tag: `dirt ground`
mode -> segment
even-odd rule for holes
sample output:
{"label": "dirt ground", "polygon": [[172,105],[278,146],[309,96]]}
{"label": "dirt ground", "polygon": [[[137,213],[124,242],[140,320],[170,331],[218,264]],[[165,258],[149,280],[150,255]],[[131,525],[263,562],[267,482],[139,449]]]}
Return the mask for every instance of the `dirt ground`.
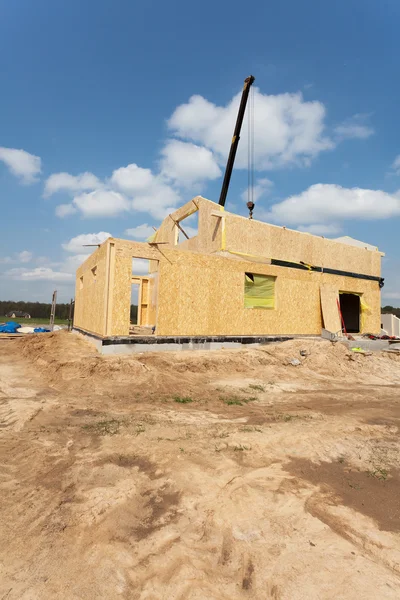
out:
{"label": "dirt ground", "polygon": [[[151,600],[240,599],[307,600],[400,599],[400,473],[398,428],[400,421],[400,358],[385,352],[366,357],[349,352],[343,345],[320,340],[297,340],[257,349],[148,354],[112,357],[99,356],[91,343],[74,334],[61,332],[0,341],[0,600],[114,599]],[[294,357],[302,362],[296,367],[289,363]]]}

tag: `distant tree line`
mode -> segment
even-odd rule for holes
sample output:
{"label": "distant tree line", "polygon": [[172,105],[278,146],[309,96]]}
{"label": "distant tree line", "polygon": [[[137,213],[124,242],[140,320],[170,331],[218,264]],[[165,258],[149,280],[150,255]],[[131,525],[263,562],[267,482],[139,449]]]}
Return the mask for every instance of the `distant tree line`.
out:
{"label": "distant tree line", "polygon": [[388,306],[383,307],[381,310],[382,313],[386,313],[393,314],[398,317],[400,318],[400,308],[396,308],[388,305]]}
{"label": "distant tree line", "polygon": [[[19,301],[0,301],[0,316],[4,316],[12,311],[22,311],[28,313],[33,318],[50,318],[51,307],[50,303],[29,302]],[[61,303],[56,305],[56,318],[64,320],[67,320],[69,315],[69,303]],[[136,323],[137,319],[137,305],[131,305],[130,314],[130,318],[132,322]]]}
{"label": "distant tree line", "polygon": [[[51,307],[50,303],[29,302],[19,301],[0,301],[0,315],[4,316],[12,311],[22,311],[28,313],[33,318],[50,318]],[[64,320],[68,319],[69,311],[69,304],[59,303],[56,307],[56,317]]]}

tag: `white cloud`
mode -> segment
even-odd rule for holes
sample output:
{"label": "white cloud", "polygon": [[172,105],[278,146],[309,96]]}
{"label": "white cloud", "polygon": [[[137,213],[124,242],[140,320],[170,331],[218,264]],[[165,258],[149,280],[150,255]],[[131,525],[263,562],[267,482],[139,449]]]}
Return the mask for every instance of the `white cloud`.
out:
{"label": "white cloud", "polygon": [[69,216],[77,212],[77,210],[74,206],[73,204],[60,204],[62,205],[58,205],[55,209],[55,213],[59,218],[63,218],[67,216]]}
{"label": "white cloud", "polygon": [[32,252],[26,251],[26,250],[17,254],[17,260],[22,263],[26,263],[31,261],[33,256]]}
{"label": "white cloud", "polygon": [[392,164],[391,168],[395,173],[396,175],[400,175],[400,155],[398,155]]}
{"label": "white cloud", "polygon": [[187,186],[207,180],[213,180],[221,176],[221,171],[211,151],[207,148],[190,143],[177,140],[169,140],[165,145],[161,152],[162,156],[161,163],[161,173],[168,179],[170,179],[180,185]]}
{"label": "white cloud", "polygon": [[342,228],[338,225],[334,224],[314,224],[306,226],[299,226],[298,229],[299,231],[308,233],[316,235],[326,236],[335,235],[341,232]]}
{"label": "white cloud", "polygon": [[157,219],[162,219],[171,212],[175,210],[176,205],[181,201],[181,197],[178,191],[165,184],[159,183],[158,184],[146,191],[141,195],[136,195],[131,202],[131,206],[135,211],[148,213]]}
{"label": "white cloud", "polygon": [[[274,185],[273,182],[266,178],[262,178],[257,180],[253,188],[253,195],[252,193],[253,201],[255,202],[264,195],[268,194],[272,186]],[[249,187],[241,195],[242,199],[247,202],[249,198]]]}
{"label": "white cloud", "polygon": [[[161,175],[154,175],[151,170],[138,167],[135,163],[113,171],[111,178],[102,182],[89,173],[83,174],[90,181],[90,176],[96,180],[99,189],[75,195],[71,204],[62,204],[56,207],[56,215],[61,218],[68,216],[79,211],[83,217],[117,216],[126,211],[146,212],[158,219],[173,211],[181,199],[179,192]],[[75,182],[76,178],[65,173],[62,174],[66,188],[70,177]],[[57,186],[53,184],[50,189],[55,190]],[[71,181],[70,190],[72,191],[73,186]]]}
{"label": "white cloud", "polygon": [[289,225],[324,224],[326,221],[336,223],[349,219],[359,219],[363,220],[384,219],[400,215],[400,193],[390,194],[380,190],[374,190],[355,188],[345,188],[332,184],[315,184],[300,194],[288,198],[279,203],[272,206],[269,211],[263,214],[266,220]]}
{"label": "white cloud", "polygon": [[393,299],[400,300],[400,290],[398,291],[392,291],[394,292],[386,291],[383,287],[382,294],[383,298],[389,299]]}
{"label": "white cloud", "polygon": [[[261,170],[292,164],[309,164],[310,160],[321,152],[333,148],[335,143],[324,134],[325,106],[317,101],[305,102],[301,93],[273,95],[264,95],[255,87],[254,92],[254,145],[255,167]],[[178,106],[168,122],[169,128],[179,137],[203,144],[217,155],[220,162],[224,163],[228,153],[241,95],[239,92],[226,106],[218,106],[198,95],[192,96],[188,103]],[[247,137],[248,125],[246,119],[243,124],[242,142],[239,146],[235,166],[239,168],[247,168],[247,146],[244,142]]]}
{"label": "white cloud", "polygon": [[25,281],[39,281],[66,282],[74,280],[74,274],[61,271],[55,271],[48,267],[38,267],[31,270],[21,268],[11,269],[5,273],[6,276],[15,279]]}
{"label": "white cloud", "polygon": [[145,223],[132,228],[130,228],[125,230],[125,234],[129,236],[130,237],[137,239],[146,239],[155,233],[154,229],[146,223]]}
{"label": "white cloud", "polygon": [[111,185],[123,192],[129,195],[134,195],[138,193],[141,193],[154,185],[154,176],[151,170],[146,168],[142,168],[133,163],[113,171],[110,181]]}
{"label": "white cloud", "polygon": [[164,218],[168,212],[173,211],[175,207],[181,199],[179,192],[170,185],[162,175],[154,175],[151,170],[142,168],[135,164],[131,164],[113,172],[110,183],[130,198],[130,208],[135,211],[142,212],[146,212],[157,218]]}
{"label": "white cloud", "polygon": [[13,256],[0,257],[0,264],[25,263],[29,262],[32,260],[33,256],[32,252],[30,252],[25,250],[18,253],[14,253]]}
{"label": "white cloud", "polygon": [[85,247],[85,245],[89,245],[100,244],[110,237],[113,237],[110,233],[101,231],[97,233],[81,234],[71,239],[67,242],[62,244],[62,248],[68,252],[76,254],[83,254],[87,253],[89,254],[93,252],[95,248],[91,247]]}
{"label": "white cloud", "polygon": [[85,172],[76,176],[70,174],[65,172],[61,172],[53,174],[46,180],[44,192],[44,196],[48,197],[60,191],[66,191],[74,193],[84,191],[89,191],[97,189],[102,185],[100,181],[96,176],[89,172]]}
{"label": "white cloud", "polygon": [[129,208],[129,203],[125,197],[118,192],[107,190],[96,190],[91,192],[82,194],[74,197],[73,203],[81,212],[86,217],[101,217],[106,216],[111,217],[116,216],[128,210]]}
{"label": "white cloud", "polygon": [[340,140],[345,139],[349,139],[353,138],[360,139],[366,139],[375,133],[373,128],[367,124],[370,117],[370,114],[356,114],[349,118],[344,121],[339,125],[334,130],[336,134]]}
{"label": "white cloud", "polygon": [[149,270],[149,261],[145,259],[135,259],[133,260],[132,269],[132,273],[135,275],[144,274],[148,274]]}
{"label": "white cloud", "polygon": [[[66,260],[62,263],[62,271],[64,272],[71,273],[75,276],[76,271],[79,266],[87,259],[89,254],[84,254],[75,254],[67,256]],[[96,248],[90,248],[90,253],[96,250]],[[83,251],[87,250],[84,247],[82,250]]]}
{"label": "white cloud", "polygon": [[35,182],[41,171],[41,158],[31,154],[21,149],[17,149],[0,147],[0,160],[7,166],[11,173],[20,179],[25,184],[30,184]]}
{"label": "white cloud", "polygon": [[[77,213],[85,217],[108,217],[120,215],[126,212],[144,212],[157,219],[162,219],[187,197],[189,186],[192,196],[200,192],[199,187],[206,181],[214,180],[222,175],[221,166],[225,165],[241,95],[239,92],[226,106],[218,106],[199,95],[191,97],[188,102],[177,107],[168,121],[169,130],[179,139],[168,139],[161,150],[157,171],[132,163],[114,170],[110,177],[100,180],[93,173],[85,172],[75,176],[64,172],[52,174],[46,181],[44,195],[49,196],[59,191],[66,191],[74,195],[72,202],[56,206],[56,215],[61,218]],[[256,170],[266,170],[291,165],[309,165],[312,159],[320,153],[335,147],[341,137],[350,137],[349,126],[353,127],[352,136],[364,137],[367,115],[357,115],[337,128],[336,135],[327,136],[325,124],[325,106],[319,101],[305,101],[300,92],[291,94],[267,95],[254,88],[254,104],[254,124],[255,144],[254,148],[255,166]],[[248,120],[244,120],[243,140],[239,147],[235,165],[238,169],[247,169],[247,138]],[[267,178],[261,177],[257,181],[253,191],[255,200],[268,193],[271,183]]]}

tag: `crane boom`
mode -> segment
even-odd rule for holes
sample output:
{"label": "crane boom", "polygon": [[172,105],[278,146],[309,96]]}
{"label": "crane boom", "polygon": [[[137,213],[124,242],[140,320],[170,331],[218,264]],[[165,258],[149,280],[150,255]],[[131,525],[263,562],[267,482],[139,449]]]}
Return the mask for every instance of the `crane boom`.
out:
{"label": "crane boom", "polygon": [[227,163],[218,205],[225,206],[226,199],[234,164],[240,136],[241,129],[251,86],[255,80],[255,77],[251,75],[245,79],[237,118],[229,154]]}

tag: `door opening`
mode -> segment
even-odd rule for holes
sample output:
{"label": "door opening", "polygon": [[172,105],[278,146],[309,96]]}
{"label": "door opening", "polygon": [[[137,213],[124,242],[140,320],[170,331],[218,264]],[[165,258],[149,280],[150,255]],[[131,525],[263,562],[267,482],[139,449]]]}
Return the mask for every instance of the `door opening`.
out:
{"label": "door opening", "polygon": [[139,282],[137,283],[133,283],[131,287],[131,292],[130,315],[130,323],[131,327],[139,324],[138,321],[138,316],[139,290],[140,286]]}
{"label": "door opening", "polygon": [[340,308],[345,328],[347,333],[360,333],[360,297],[355,294],[344,293],[340,292],[339,296],[340,302]]}

